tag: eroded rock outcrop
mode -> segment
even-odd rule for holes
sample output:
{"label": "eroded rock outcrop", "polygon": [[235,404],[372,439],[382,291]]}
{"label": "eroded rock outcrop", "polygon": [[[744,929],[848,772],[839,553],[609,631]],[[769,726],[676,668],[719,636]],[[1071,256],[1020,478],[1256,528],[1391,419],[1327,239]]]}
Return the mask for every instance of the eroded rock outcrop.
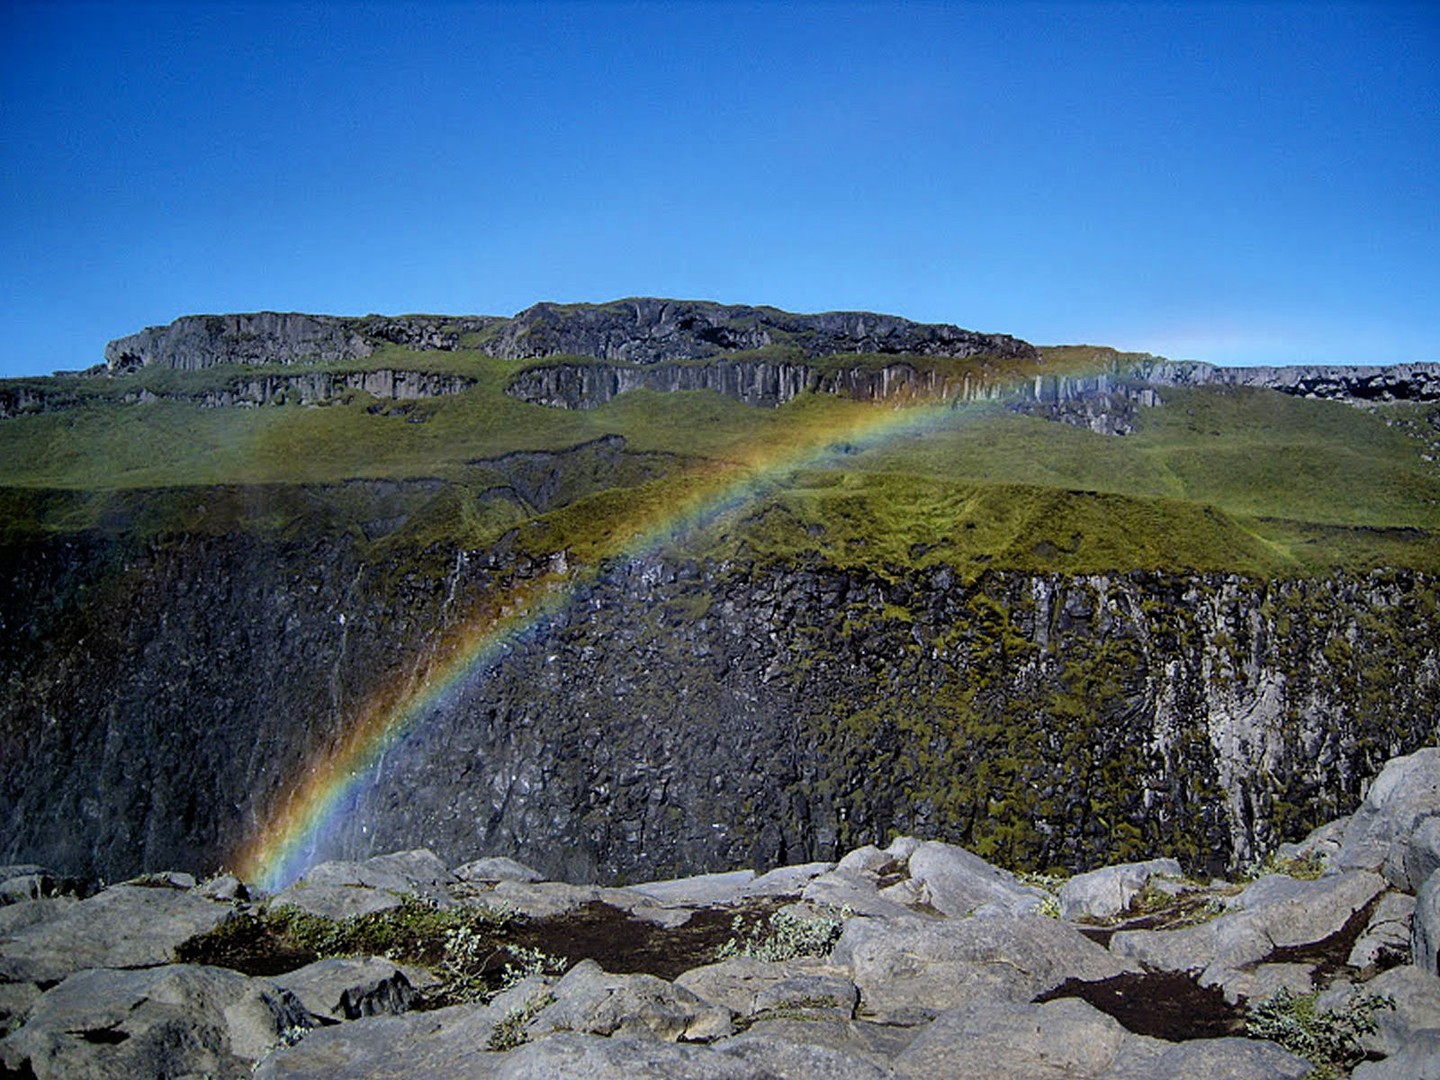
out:
{"label": "eroded rock outcrop", "polygon": [[[999,1079],[1161,1080],[1178,1075],[1299,1080],[1317,1066],[1348,1067],[1370,1055],[1357,1076],[1431,1075],[1440,1041],[1440,978],[1402,954],[1359,967],[1329,952],[1307,965],[1295,961],[1304,946],[1345,933],[1358,905],[1368,912],[1407,896],[1368,870],[1333,870],[1311,881],[1314,859],[1296,860],[1306,880],[1265,872],[1245,887],[1167,875],[1168,899],[1132,900],[1108,917],[1067,922],[1056,915],[1053,881],[1025,887],[1050,896],[1049,913],[1004,914],[992,903],[946,915],[918,891],[895,890],[906,880],[990,893],[1020,890],[1006,871],[951,846],[902,836],[883,849],[862,846],[829,867],[792,866],[649,883],[643,893],[685,912],[668,950],[630,939],[606,908],[624,889],[596,897],[594,907],[559,918],[518,916],[493,885],[535,875],[506,861],[450,871],[429,851],[398,852],[347,867],[319,866],[293,889],[348,887],[360,895],[353,910],[382,912],[378,897],[405,899],[383,940],[430,957],[433,972],[372,956],[308,961],[277,939],[273,958],[234,946],[271,940],[253,930],[195,935],[182,948],[210,962],[166,962],[171,930],[142,923],[134,936],[155,938],[137,969],[81,968],[52,986],[0,981],[0,1003],[6,1003],[0,1061],[11,1074],[35,1076],[254,1075],[271,1080],[332,1077],[600,1077],[933,1080],[974,1072]],[[1279,988],[1305,997],[1314,1016],[1377,1017],[1320,1042],[1280,1033],[1290,1049],[1262,1037]],[[848,875],[856,889],[889,894],[891,908],[867,914],[804,902],[800,891],[831,870]],[[214,900],[199,885],[172,893],[225,912],[234,925],[277,928],[282,898],[235,904]],[[103,955],[112,892],[75,907],[97,918],[72,920],[69,938],[82,956]],[[530,967],[487,989],[480,974],[515,940],[544,943]],[[1222,967],[1244,978],[1227,986],[1229,1005],[1187,974]],[[307,940],[323,941],[330,925],[339,950],[357,922],[311,917]],[[267,978],[250,977],[222,966],[227,958],[286,967]],[[1166,942],[1143,968],[1134,962],[1140,934]],[[702,927],[728,923],[753,929],[723,945]],[[693,966],[661,976],[647,970],[681,955]],[[0,929],[0,959],[9,956],[16,940]],[[1367,826],[1341,821],[1337,829],[1358,839]],[[443,913],[471,913],[478,921],[445,923]],[[439,936],[428,943],[409,937],[419,925]],[[597,946],[612,957],[613,970],[591,958]],[[592,933],[597,917],[615,929],[600,939]],[[167,873],[148,880],[182,882],[189,876]]]}

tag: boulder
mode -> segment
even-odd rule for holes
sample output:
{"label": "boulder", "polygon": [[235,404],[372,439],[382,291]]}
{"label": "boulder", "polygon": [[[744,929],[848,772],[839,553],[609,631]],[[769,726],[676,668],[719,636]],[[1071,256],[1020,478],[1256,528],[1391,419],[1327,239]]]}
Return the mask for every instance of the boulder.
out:
{"label": "boulder", "polygon": [[945,915],[953,917],[992,913],[1012,915],[1038,913],[1048,896],[1041,890],[1021,885],[1013,875],[992,865],[961,847],[940,842],[926,841],[918,844],[908,858],[909,879],[923,885],[922,900]]}
{"label": "boulder", "polygon": [[1070,878],[1059,890],[1060,917],[1068,920],[1112,918],[1127,910],[1134,897],[1156,876],[1180,877],[1181,866],[1174,859],[1158,859],[1106,867]]}
{"label": "boulder", "polygon": [[781,961],[766,961],[745,957],[738,957],[686,971],[675,980],[675,985],[691,992],[706,1001],[722,1006],[741,1018],[749,1017],[762,1010],[756,1001],[777,986],[811,978],[840,979],[849,986],[848,994],[855,995],[855,987],[845,975],[845,970],[818,958],[803,958]]}
{"label": "boulder", "polygon": [[0,906],[62,895],[76,895],[80,890],[79,883],[42,866],[32,864],[0,865]]}
{"label": "boulder", "polygon": [[292,906],[313,914],[338,920],[392,909],[401,906],[407,896],[443,906],[455,903],[448,889],[458,880],[435,854],[427,850],[419,849],[379,856],[359,862],[339,861],[320,863],[271,900],[272,907]]}
{"label": "boulder", "polygon": [[1286,843],[1279,845],[1275,852],[1277,859],[1286,860],[1301,860],[1314,859],[1327,868],[1332,866],[1341,849],[1345,831],[1350,822],[1350,817],[1346,816],[1326,823],[1316,828],[1303,840],[1297,843]]}
{"label": "boulder", "polygon": [[1436,958],[1440,950],[1440,869],[1430,875],[1421,886],[1416,896],[1416,903],[1412,916],[1412,961],[1430,976],[1440,976],[1440,959]]}
{"label": "boulder", "polygon": [[123,885],[109,888],[88,899],[62,907],[54,916],[13,932],[0,943],[0,979],[50,984],[85,968],[145,967],[173,961],[176,946],[237,916],[233,907],[176,889]]}
{"label": "boulder", "polygon": [[0,1037],[8,1033],[22,1023],[30,1008],[40,996],[42,992],[36,984],[25,982],[16,983],[0,983]]}
{"label": "boulder", "polygon": [[1341,869],[1362,869],[1380,871],[1396,887],[1409,892],[1417,891],[1424,878],[1413,878],[1429,861],[1428,851],[1435,838],[1429,828],[1423,831],[1418,843],[1426,850],[1406,861],[1412,839],[1426,820],[1440,817],[1440,748],[1429,747],[1388,761],[1371,785],[1368,793],[1346,828],[1336,863]]}
{"label": "boulder", "polygon": [[1390,892],[1383,896],[1372,914],[1369,922],[1349,954],[1346,964],[1359,970],[1380,966],[1387,966],[1408,959],[1410,955],[1412,919],[1416,904],[1415,897],[1402,893]]}
{"label": "boulder", "polygon": [[454,869],[453,875],[462,882],[489,882],[508,881],[535,882],[543,880],[543,875],[529,866],[504,856],[491,856],[472,861]]}
{"label": "boulder", "polygon": [[250,899],[247,887],[233,874],[224,873],[203,882],[196,888],[199,894],[209,899],[224,901],[242,901]]}
{"label": "boulder", "polygon": [[1320,1010],[1338,1012],[1348,1005],[1353,995],[1390,997],[1395,1008],[1376,1010],[1372,1015],[1377,1030],[1361,1039],[1367,1050],[1386,1055],[1398,1053],[1418,1032],[1431,1028],[1440,1029],[1440,982],[1413,965],[1403,965],[1384,972],[1367,982],[1356,985],[1348,982],[1337,983],[1319,997],[1315,1006]]}
{"label": "boulder", "polygon": [[[1254,882],[1231,902],[1231,910],[1211,921],[1176,930],[1119,931],[1111,937],[1110,948],[1115,955],[1160,970],[1200,974],[1201,985],[1222,985],[1230,1001],[1257,991],[1261,986],[1250,974],[1278,949],[1317,945],[1344,931],[1352,918],[1385,890],[1385,881],[1373,872],[1357,871],[1326,876],[1313,881],[1302,881],[1281,875],[1267,875]],[[1287,973],[1279,980],[1283,986],[1289,977]]]}
{"label": "boulder", "polygon": [[400,1014],[408,1010],[415,998],[414,988],[402,970],[389,961],[373,957],[360,958],[327,958],[274,978],[276,983],[292,993],[313,1016],[335,1021],[352,1020],[365,1016]]}
{"label": "boulder", "polygon": [[1440,1029],[1429,1029],[1416,1033],[1410,1041],[1393,1055],[1378,1062],[1366,1062],[1357,1066],[1352,1073],[1352,1080],[1440,1080]]}
{"label": "boulder", "polygon": [[555,1001],[540,1012],[525,1028],[533,1037],[558,1030],[606,1035],[638,1035],[665,1041],[711,1039],[732,1033],[731,1010],[700,999],[695,993],[651,975],[615,975],[606,972],[592,960],[585,960],[576,965],[549,990]]}
{"label": "boulder", "polygon": [[977,1003],[945,1012],[928,1025],[895,1060],[896,1071],[912,1080],[951,1080],[956,1077],[985,1077],[994,1080],[1028,1080],[1099,1077],[1106,1072],[1130,1036],[1117,1021],[1078,999],[1063,999],[1042,1004],[996,1001]]}
{"label": "boulder", "polygon": [[831,961],[849,966],[861,994],[861,1014],[917,1018],[976,1002],[1027,1002],[1071,978],[1095,982],[1130,970],[1104,949],[1067,924],[1041,916],[997,916],[985,919],[929,920],[918,918],[880,921],[853,919],[847,923]]}
{"label": "boulder", "polygon": [[40,1080],[75,1077],[112,1078],[202,1076],[247,1077],[257,1059],[311,1023],[303,1007],[287,992],[267,980],[251,979],[228,970],[194,965],[171,965],[140,970],[87,969],[71,976],[35,1001],[23,1026],[0,1042],[0,1065],[16,1075],[32,1075]]}
{"label": "boulder", "polygon": [[882,895],[877,887],[878,878],[838,867],[834,870],[818,875],[805,886],[801,894],[804,902],[835,909],[849,909],[853,914],[881,919],[912,918],[916,913],[906,904]]}

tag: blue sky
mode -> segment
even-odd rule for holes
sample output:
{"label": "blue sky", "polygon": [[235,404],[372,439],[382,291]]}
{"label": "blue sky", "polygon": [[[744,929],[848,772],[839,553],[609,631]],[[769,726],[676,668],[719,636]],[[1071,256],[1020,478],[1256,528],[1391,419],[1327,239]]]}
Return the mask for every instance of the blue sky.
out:
{"label": "blue sky", "polygon": [[1224,363],[1381,362],[1440,359],[1440,4],[335,4],[48,4],[8,1],[0,23],[0,375],[35,374],[99,362],[106,340],[191,312],[256,311],[511,313],[538,300],[597,301],[642,294],[770,304],[797,311],[860,308],[1018,335],[1038,343],[1093,342]]}

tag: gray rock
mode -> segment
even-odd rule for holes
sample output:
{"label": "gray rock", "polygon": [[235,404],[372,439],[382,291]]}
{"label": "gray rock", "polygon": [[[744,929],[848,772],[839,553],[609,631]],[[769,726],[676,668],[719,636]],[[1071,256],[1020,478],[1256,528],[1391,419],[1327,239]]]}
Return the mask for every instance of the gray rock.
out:
{"label": "gray rock", "polygon": [[1405,881],[1413,883],[1423,883],[1440,865],[1440,814],[1423,820],[1415,828],[1405,849],[1403,864]]}
{"label": "gray rock", "polygon": [[1242,1038],[1218,1038],[1163,1044],[1159,1054],[1132,1057],[1122,1053],[1111,1070],[1103,1074],[1104,1080],[1177,1080],[1182,1077],[1209,1080],[1301,1080],[1312,1072],[1314,1065],[1271,1042]]}
{"label": "gray rock", "polygon": [[310,913],[338,920],[392,909],[401,906],[406,896],[445,906],[455,902],[447,888],[458,881],[438,857],[428,850],[420,849],[378,856],[361,862],[337,861],[321,863],[272,899],[272,907],[293,906]]}
{"label": "gray rock", "polygon": [[331,1080],[336,1077],[370,1080],[410,1080],[417,1077],[453,1077],[484,1078],[493,1076],[504,1056],[486,1049],[495,1025],[504,1017],[504,1010],[494,1006],[462,1005],[428,1012],[375,1017],[313,1030],[294,1046],[276,1050],[261,1061],[255,1072],[256,1080]]}
{"label": "gray rock", "polygon": [[293,993],[311,1014],[330,1020],[353,1020],[365,1016],[400,1014],[409,1009],[415,997],[415,992],[408,978],[394,963],[376,957],[323,959],[292,972],[275,977],[273,981]]}
{"label": "gray rock", "polygon": [[1431,874],[1421,886],[1416,895],[1416,905],[1412,915],[1412,962],[1432,976],[1440,976],[1440,959],[1436,958],[1440,950],[1440,869]]}
{"label": "gray rock", "polygon": [[836,869],[842,872],[877,877],[896,862],[894,858],[873,845],[868,845],[853,850],[842,857],[837,864]]}
{"label": "gray rock", "polygon": [[[1336,863],[1342,869],[1364,869],[1382,871],[1387,879],[1398,888],[1413,893],[1425,878],[1410,878],[1411,870],[1419,871],[1428,861],[1428,856],[1423,853],[1411,859],[1411,866],[1407,868],[1407,854],[1412,837],[1426,820],[1440,816],[1440,748],[1428,747],[1406,756],[1391,758],[1373,782],[1361,806],[1350,819]],[[1421,837],[1421,847],[1427,847],[1434,839],[1428,829]]]}
{"label": "gray rock", "polygon": [[593,903],[603,903],[660,926],[669,927],[684,925],[691,916],[691,911],[683,908],[668,908],[647,895],[627,888],[611,888],[593,885],[575,885],[557,882],[528,882],[506,880],[498,882],[482,899],[483,905],[497,907],[528,918],[549,918],[561,916]]}
{"label": "gray rock", "polygon": [[226,873],[204,881],[197,888],[197,892],[208,899],[224,901],[241,901],[249,899],[249,892],[245,885],[234,875]]}
{"label": "gray rock", "polygon": [[1105,950],[1068,925],[1042,916],[1000,916],[984,919],[948,920],[849,920],[831,960],[851,968],[853,981],[861,990],[862,1014],[923,1015],[982,1001],[1027,1002],[1071,977],[1095,982],[1129,970]]}
{"label": "gray rock", "polygon": [[1278,948],[1317,944],[1343,931],[1351,919],[1385,889],[1385,881],[1374,873],[1357,871],[1323,877],[1313,881],[1301,881],[1280,875],[1266,875],[1255,882],[1232,901],[1232,910],[1209,922],[1177,930],[1117,932],[1111,939],[1110,948],[1114,954],[1159,970],[1200,973],[1202,985],[1225,985],[1230,998],[1246,992],[1245,987],[1255,988],[1246,971],[1263,962]]}
{"label": "gray rock", "polygon": [[1239,970],[1215,970],[1201,976],[1199,983],[1204,987],[1219,986],[1229,1004],[1237,1004],[1242,1000],[1259,1003],[1283,989],[1297,995],[1309,994],[1315,987],[1315,968],[1312,964],[1272,963],[1243,968]]}
{"label": "gray rock", "polygon": [[965,849],[940,842],[927,841],[919,844],[910,856],[908,863],[910,878],[924,885],[924,897],[930,905],[947,916],[957,917],[967,915],[979,909],[1014,915],[1038,912],[1046,898],[1044,891],[1020,885],[1013,875],[992,865]]}
{"label": "gray rock", "polygon": [[857,915],[888,919],[913,917],[916,913],[904,904],[881,895],[877,888],[877,880],[873,875],[862,874],[837,868],[816,877],[805,886],[801,894],[805,902],[837,909],[848,908]]}
{"label": "gray rock", "polygon": [[573,1033],[557,1033],[502,1055],[493,1055],[494,1063],[484,1063],[495,1071],[477,1074],[483,1077],[495,1076],[498,1080],[757,1080],[777,1074],[759,1070],[739,1059],[705,1047],[679,1045],[642,1038],[618,1036],[609,1038]]}
{"label": "gray rock", "polygon": [[806,1041],[793,1041],[763,1030],[728,1040],[713,1051],[715,1058],[728,1058],[739,1062],[750,1071],[746,1074],[755,1078],[784,1077],[804,1078],[808,1080],[886,1080],[893,1075],[891,1070],[855,1053]]}
{"label": "gray rock", "polygon": [[753,870],[744,869],[735,871],[706,874],[665,881],[653,881],[627,886],[630,890],[646,896],[664,906],[686,906],[691,907],[720,906],[734,903],[746,895],[748,888],[757,877]]}
{"label": "gray rock", "polygon": [[743,1019],[760,1011],[756,999],[774,987],[798,979],[813,977],[845,978],[845,970],[818,958],[804,958],[782,961],[766,961],[745,957],[737,957],[686,971],[675,980],[675,985],[691,992],[706,1001],[722,1006]]}
{"label": "gray rock", "polygon": [[78,883],[42,866],[31,864],[19,864],[0,867],[0,906],[62,895],[73,895],[79,891]]}
{"label": "gray rock", "polygon": [[808,883],[815,878],[835,868],[835,864],[826,862],[811,863],[777,868],[755,878],[745,889],[745,897],[799,897]]}
{"label": "gray rock", "polygon": [[0,940],[5,939],[26,928],[60,917],[77,902],[73,897],[53,897],[34,900],[23,900],[0,907]]}
{"label": "gray rock", "polygon": [[33,983],[19,982],[17,983],[0,983],[0,1037],[7,1033],[20,1025],[31,1007],[41,994],[40,988]]}
{"label": "gray rock", "polygon": [[455,869],[453,873],[458,880],[469,882],[495,882],[508,880],[526,882],[535,882],[543,880],[543,875],[529,866],[504,856],[491,856],[471,861]]}
{"label": "gray rock", "polygon": [[1352,1080],[1440,1080],[1440,1029],[1429,1029],[1415,1033],[1410,1041],[1393,1055],[1379,1062],[1366,1062],[1356,1067],[1352,1073]]}
{"label": "gray rock", "polygon": [[153,966],[171,962],[177,945],[236,916],[233,907],[169,888],[122,886],[111,887],[86,900],[64,906],[55,916],[18,930],[0,942],[0,980],[52,983],[84,968]]}
{"label": "gray rock", "polygon": [[1366,928],[1357,940],[1346,962],[1359,971],[1381,963],[1390,964],[1410,957],[1412,919],[1416,904],[1416,898],[1403,893],[1391,892],[1384,895],[1376,907]]}
{"label": "gray rock", "polygon": [[1161,875],[1177,877],[1181,874],[1181,866],[1174,859],[1158,859],[1106,867],[1070,878],[1059,890],[1060,917],[1069,920],[1084,918],[1105,919],[1121,914],[1152,877]]}
{"label": "gray rock", "polygon": [[1347,982],[1337,983],[1319,997],[1316,1004],[1319,1010],[1338,1012],[1347,1007],[1354,995],[1388,997],[1395,1003],[1392,1009],[1380,1009],[1372,1014],[1376,1027],[1375,1032],[1361,1039],[1366,1049],[1385,1055],[1396,1054],[1418,1032],[1431,1028],[1440,1029],[1440,982],[1413,965],[1403,965],[1383,972],[1369,981],[1357,985]]}
{"label": "gray rock", "polygon": [[1297,843],[1280,844],[1275,853],[1279,859],[1317,859],[1324,868],[1333,865],[1343,843],[1344,834],[1350,823],[1350,817],[1346,816],[1326,823],[1316,828],[1303,840]]}
{"label": "gray rock", "polygon": [[792,976],[763,988],[756,994],[754,1008],[757,1013],[780,1011],[826,1015],[833,1015],[840,1020],[852,1018],[859,999],[858,989],[850,979],[837,974],[821,974],[817,973]]}
{"label": "gray rock", "polygon": [[772,1015],[757,1017],[748,1029],[748,1035],[771,1037],[793,1043],[803,1043],[831,1048],[887,1068],[923,1029],[923,1025],[911,1026],[856,1020],[809,1016],[803,1019]]}
{"label": "gray rock", "polygon": [[536,1036],[556,1031],[566,1031],[610,1035],[639,1035],[666,1041],[712,1039],[733,1032],[730,1010],[703,1000],[689,990],[649,975],[611,975],[590,959],[576,965],[550,989],[555,1001],[528,1024],[526,1030]]}
{"label": "gray rock", "polygon": [[984,1077],[996,1080],[1028,1080],[1099,1077],[1112,1065],[1129,1035],[1118,1022],[1081,1000],[1069,998],[1040,1005],[1010,1002],[977,1003],[940,1014],[895,1060],[896,1071],[915,1080],[951,1080],[956,1077]]}
{"label": "gray rock", "polygon": [[307,1027],[310,1019],[294,997],[268,981],[249,978],[227,970],[193,965],[169,965],[141,970],[86,969],[71,976],[35,1001],[23,1026],[0,1043],[0,1063],[16,1073],[28,1068],[37,1079],[82,1077],[109,1078],[210,1076],[248,1077],[254,1062],[283,1040],[288,1031]]}

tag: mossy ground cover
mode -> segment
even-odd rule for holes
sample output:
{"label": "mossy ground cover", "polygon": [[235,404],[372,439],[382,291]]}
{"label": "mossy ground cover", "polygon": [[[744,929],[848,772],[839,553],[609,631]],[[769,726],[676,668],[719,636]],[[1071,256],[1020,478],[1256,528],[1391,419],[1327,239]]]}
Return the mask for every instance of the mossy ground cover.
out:
{"label": "mossy ground cover", "polygon": [[[1420,457],[1421,443],[1376,412],[1245,388],[1164,389],[1164,406],[1139,410],[1136,434],[1117,438],[993,407],[962,408],[917,432],[821,455],[800,472],[768,476],[769,486],[699,544],[710,553],[747,549],[773,559],[806,554],[839,563],[903,568],[943,560],[975,574],[989,567],[1066,572],[1143,568],[1230,569],[1264,574],[1385,565],[1440,568],[1440,469]],[[132,405],[106,399],[137,387],[194,390],[271,370],[141,371],[112,381],[69,379],[91,396],[83,406],[0,422],[0,484],[8,488],[101,492],[207,487],[336,486],[348,481],[437,479],[447,485],[429,514],[412,514],[414,539],[429,544],[457,525],[466,542],[484,543],[528,521],[533,543],[599,556],[622,544],[638,507],[659,518],[668,499],[782,456],[787,447],[825,447],[826,432],[863,428],[867,411],[894,407],[808,393],[777,409],[753,408],[710,392],[630,392],[597,409],[571,411],[526,404],[503,393],[521,364],[473,352],[419,353],[394,347],[336,370],[394,367],[465,375],[476,383],[463,393],[423,402],[407,413],[379,411],[363,391],[319,407],[206,408],[172,399]],[[628,453],[666,456],[664,466],[588,478],[564,508],[540,513],[497,494],[498,480],[482,463],[518,451],[559,451],[611,434],[623,436]],[[92,496],[43,517],[46,530],[65,531],[94,519],[76,507],[104,502]],[[1095,363],[1094,350],[1050,350],[1056,369]],[[240,520],[273,527],[283,515],[283,498],[258,500],[279,510]],[[26,500],[9,497],[11,526]]]}

